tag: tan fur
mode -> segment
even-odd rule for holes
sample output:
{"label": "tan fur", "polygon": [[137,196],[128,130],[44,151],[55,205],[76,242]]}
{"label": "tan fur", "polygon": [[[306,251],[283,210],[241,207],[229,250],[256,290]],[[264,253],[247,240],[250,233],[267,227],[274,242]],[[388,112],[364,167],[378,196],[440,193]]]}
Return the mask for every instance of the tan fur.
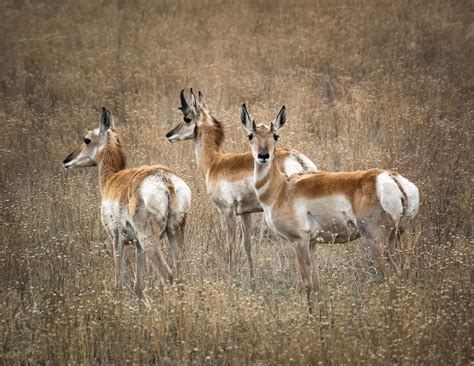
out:
{"label": "tan fur", "polygon": [[141,166],[141,167],[122,170],[111,175],[101,184],[101,188],[103,199],[119,202],[123,206],[128,208],[129,213],[132,217],[136,215],[139,205],[142,204],[140,194],[140,187],[146,177],[153,176],[159,176],[167,186],[167,187],[174,202],[175,190],[170,180],[169,173],[173,174],[172,170],[166,167],[160,166]]}
{"label": "tan fur", "polygon": [[[247,253],[251,275],[253,277],[251,254],[251,220],[249,214],[263,211],[258,201],[252,185],[253,169],[253,156],[249,153],[223,153],[222,148],[225,136],[223,124],[215,119],[209,112],[206,104],[201,93],[199,93],[199,103],[190,106],[182,104],[181,109],[188,122],[182,121],[166,135],[170,142],[181,140],[192,139],[195,147],[198,168],[206,180],[207,191],[213,201],[225,218],[227,233],[227,243],[229,255],[229,262],[232,266],[232,256],[233,246],[236,239],[235,216],[241,215],[243,234],[243,242]],[[285,159],[291,156],[296,158],[299,154],[296,150],[284,149],[278,149],[276,154],[278,163],[283,168]]]}
{"label": "tan fur", "polygon": [[[225,136],[223,125],[213,117],[209,115],[209,121],[196,129],[196,139],[200,140],[202,144],[202,151],[198,160],[199,168],[204,176],[208,176],[208,182],[212,184],[222,180],[232,182],[241,180],[253,176],[253,158],[251,153],[223,153],[222,148]],[[285,148],[278,148],[276,154],[278,163],[283,170],[284,159],[296,151]]]}
{"label": "tan fur", "polygon": [[[377,193],[377,179],[384,171],[379,169],[351,172],[317,172],[297,174],[288,177],[283,174],[276,159],[272,158],[275,151],[275,135],[278,131],[272,123],[271,128],[261,125],[256,127],[254,123],[249,131],[254,135],[251,141],[254,164],[254,184],[258,198],[264,209],[267,222],[272,229],[288,240],[295,243],[302,276],[307,290],[308,299],[311,311],[313,286],[317,276],[313,262],[315,243],[320,241],[329,242],[345,242],[353,240],[362,235],[377,255],[377,260],[381,257],[387,241],[398,234],[398,224],[384,211]],[[402,203],[405,213],[407,196],[398,180],[399,175],[395,172],[388,172],[402,194]],[[388,252],[390,260],[398,273],[398,268]],[[263,160],[264,153],[269,153],[269,160]],[[332,203],[339,206],[331,207]],[[278,127],[281,121],[276,121]]]}
{"label": "tan fur", "polygon": [[[214,154],[214,158],[206,171],[202,172],[209,177],[208,178],[211,184],[222,180],[231,181],[238,181],[253,176],[253,172],[254,166],[252,154],[249,152],[247,153],[220,153]],[[276,150],[277,163],[281,169],[283,169],[284,159],[296,151],[285,148],[281,148]]]}
{"label": "tan fur", "polygon": [[[186,184],[176,176],[173,170],[159,165],[125,169],[125,155],[121,138],[117,130],[110,127],[111,114],[104,108],[100,128],[89,131],[84,138],[84,143],[64,160],[65,169],[99,165],[99,182],[102,200],[101,208],[102,214],[102,221],[113,242],[116,275],[115,280],[117,289],[121,287],[123,280],[123,270],[124,264],[123,247],[129,240],[136,240],[137,262],[135,289],[138,296],[142,295],[142,281],[145,253],[151,260],[152,264],[166,281],[172,281],[174,276],[156,242],[166,233],[171,247],[174,269],[177,270],[177,245],[182,243],[187,211],[189,209],[190,191]],[[176,193],[179,188],[181,193],[178,205]],[[144,181],[149,177],[154,177],[145,185]]]}

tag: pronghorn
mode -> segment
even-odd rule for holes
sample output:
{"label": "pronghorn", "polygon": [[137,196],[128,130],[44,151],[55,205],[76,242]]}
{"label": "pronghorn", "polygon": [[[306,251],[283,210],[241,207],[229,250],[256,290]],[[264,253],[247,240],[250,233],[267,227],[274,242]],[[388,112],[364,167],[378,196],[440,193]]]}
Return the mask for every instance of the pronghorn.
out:
{"label": "pronghorn", "polygon": [[102,117],[99,127],[88,131],[79,147],[65,158],[63,164],[66,169],[99,166],[99,183],[101,195],[101,212],[102,222],[108,234],[113,241],[113,251],[115,267],[115,285],[117,289],[122,288],[124,265],[124,244],[136,240],[136,273],[134,289],[138,297],[142,297],[142,279],[145,266],[145,253],[149,257],[154,268],[158,270],[164,280],[172,282],[174,276],[163,255],[158,242],[166,234],[170,244],[174,270],[176,271],[178,246],[182,246],[186,216],[189,210],[191,201],[191,191],[187,184],[170,169],[162,166],[143,166],[135,168],[125,169],[125,156],[120,135],[114,126],[110,112],[102,107]]}
{"label": "pronghorn", "polygon": [[241,121],[245,128],[251,145],[254,162],[254,184],[258,199],[264,209],[266,222],[271,229],[285,239],[296,244],[296,252],[311,311],[314,281],[318,280],[315,252],[317,242],[349,242],[361,236],[376,255],[376,259],[382,261],[386,250],[388,258],[398,273],[399,271],[390,253],[396,243],[398,236],[417,213],[419,202],[419,193],[416,186],[396,172],[377,169],[353,172],[321,172],[298,174],[288,177],[283,173],[274,158],[276,142],[286,119],[285,107],[283,106],[274,121],[269,126],[257,125],[250,117],[244,103],[241,109]]}
{"label": "pronghorn", "polygon": [[[182,89],[180,93],[181,110],[184,116],[182,121],[176,127],[166,134],[167,141],[172,142],[193,139],[198,168],[205,178],[208,193],[220,212],[224,215],[227,232],[226,238],[229,264],[232,268],[233,246],[236,240],[236,215],[240,215],[242,230],[242,239],[248,260],[251,278],[254,278],[251,250],[251,213],[263,211],[256,197],[253,185],[253,159],[251,153],[224,153],[221,148],[224,141],[224,131],[222,123],[218,121],[209,113],[207,105],[200,91],[197,99],[191,88],[190,93],[190,104],[186,100]],[[276,159],[282,170],[289,175],[306,171],[317,171],[316,167],[310,159],[295,150],[281,148],[276,150]]]}

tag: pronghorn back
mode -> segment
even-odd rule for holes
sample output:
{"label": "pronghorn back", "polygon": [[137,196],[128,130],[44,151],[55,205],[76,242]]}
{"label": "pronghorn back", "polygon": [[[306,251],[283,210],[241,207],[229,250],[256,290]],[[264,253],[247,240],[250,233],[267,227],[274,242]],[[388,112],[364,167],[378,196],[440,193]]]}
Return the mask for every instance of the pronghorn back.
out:
{"label": "pronghorn back", "polygon": [[161,166],[143,166],[135,168],[125,169],[114,174],[107,180],[102,189],[103,199],[116,202],[126,208],[132,217],[136,214],[138,207],[143,202],[144,194],[150,193],[153,188],[158,187],[163,190],[167,191],[170,198],[170,203],[174,201],[176,193],[173,183],[173,177],[177,177],[171,169]]}

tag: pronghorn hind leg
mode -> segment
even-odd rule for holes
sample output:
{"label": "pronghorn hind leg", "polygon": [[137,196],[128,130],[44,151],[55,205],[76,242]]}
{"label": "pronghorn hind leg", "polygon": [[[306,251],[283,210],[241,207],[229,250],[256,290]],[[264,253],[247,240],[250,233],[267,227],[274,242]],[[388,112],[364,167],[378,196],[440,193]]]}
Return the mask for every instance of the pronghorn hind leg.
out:
{"label": "pronghorn hind leg", "polygon": [[224,212],[226,228],[226,237],[228,253],[228,258],[229,268],[231,272],[232,270],[233,254],[235,245],[236,237],[236,219],[235,215],[232,211],[228,210]]}
{"label": "pronghorn hind leg", "polygon": [[168,196],[164,193],[163,195],[149,196],[145,203],[146,209],[142,214],[143,216],[140,224],[138,228],[139,235],[139,241],[145,250],[146,256],[150,259],[150,263],[161,276],[161,279],[166,282],[173,283],[174,276],[165,258],[161,249],[161,240],[165,234],[167,223],[169,217],[168,202],[166,199],[160,199]]}
{"label": "pronghorn hind leg", "polygon": [[251,241],[251,233],[252,225],[251,214],[242,214],[240,217],[241,221],[242,231],[242,241],[246,252],[249,265],[251,280],[254,281],[254,272],[252,259],[251,246],[252,242]]}
{"label": "pronghorn hind leg", "polygon": [[390,236],[393,231],[391,227],[394,223],[378,220],[376,222],[369,220],[360,220],[358,225],[361,236],[369,246],[375,258],[379,268],[385,277],[389,277],[391,274],[390,266],[394,269],[398,275],[400,271],[390,252],[390,245],[389,240]]}
{"label": "pronghorn hind leg", "polygon": [[184,232],[185,226],[186,216],[183,216],[180,221],[176,220],[171,223],[168,223],[166,230],[167,237],[169,242],[172,256],[173,264],[173,270],[175,275],[178,276],[180,259],[182,258],[184,247]]}
{"label": "pronghorn hind leg", "polygon": [[153,267],[161,276],[162,280],[166,282],[172,283],[174,278],[173,274],[162,252],[160,239],[162,238],[166,229],[166,218],[155,216],[155,218],[149,221],[138,230],[139,234],[138,240],[143,248]]}
{"label": "pronghorn hind leg", "polygon": [[303,282],[306,292],[309,310],[310,314],[313,314],[314,304],[313,293],[314,289],[314,285],[313,280],[314,270],[312,261],[312,257],[310,251],[310,239],[304,238],[297,241],[295,247],[298,260]]}
{"label": "pronghorn hind leg", "polygon": [[134,288],[135,293],[139,298],[143,298],[143,279],[145,268],[145,249],[140,242],[136,241],[136,270]]}
{"label": "pronghorn hind leg", "polygon": [[125,240],[119,235],[118,231],[114,231],[112,236],[113,242],[114,270],[115,268],[115,289],[118,290],[122,289],[124,274],[124,248]]}
{"label": "pronghorn hind leg", "polygon": [[162,252],[161,247],[159,241],[159,236],[155,235],[147,238],[141,238],[140,243],[143,247],[147,256],[150,260],[150,262],[154,269],[160,274],[162,279],[166,282],[173,283],[174,277],[173,273],[168,264]]}
{"label": "pronghorn hind leg", "polygon": [[387,255],[391,264],[393,267],[398,276],[400,276],[401,272],[400,268],[397,264],[397,261],[393,257],[397,258],[397,259],[400,264],[399,247],[400,234],[397,229],[393,229],[390,234],[389,238],[388,239],[388,244],[386,249],[387,251]]}

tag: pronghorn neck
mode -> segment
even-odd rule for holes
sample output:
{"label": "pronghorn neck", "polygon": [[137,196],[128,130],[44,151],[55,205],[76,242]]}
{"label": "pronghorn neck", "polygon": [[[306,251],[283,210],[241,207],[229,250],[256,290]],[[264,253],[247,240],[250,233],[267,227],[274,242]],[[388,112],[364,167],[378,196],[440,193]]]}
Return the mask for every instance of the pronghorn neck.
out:
{"label": "pronghorn neck", "polygon": [[205,177],[215,158],[222,153],[222,146],[224,139],[224,130],[221,122],[218,121],[206,113],[205,118],[207,118],[197,129],[196,135],[194,139],[196,156],[198,167]]}
{"label": "pronghorn neck", "polygon": [[125,155],[123,151],[121,140],[117,133],[114,131],[108,131],[107,136],[107,141],[105,146],[100,154],[100,158],[98,163],[99,167],[99,176],[101,189],[102,189],[111,176],[119,171],[124,169],[126,164]]}
{"label": "pronghorn neck", "polygon": [[274,156],[271,164],[263,165],[254,161],[254,183],[257,196],[260,202],[267,205],[272,205],[277,198],[278,193],[287,186],[287,180],[285,174],[280,169]]}

